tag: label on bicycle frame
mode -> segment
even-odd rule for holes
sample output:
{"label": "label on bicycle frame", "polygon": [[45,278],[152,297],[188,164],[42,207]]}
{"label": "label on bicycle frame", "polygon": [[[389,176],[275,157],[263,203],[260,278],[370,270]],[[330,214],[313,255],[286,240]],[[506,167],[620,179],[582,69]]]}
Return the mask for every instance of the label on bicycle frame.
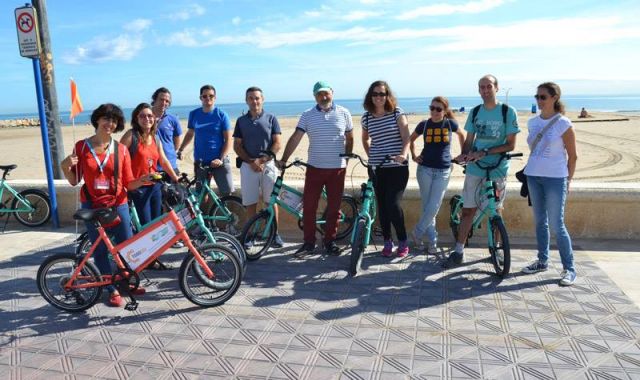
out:
{"label": "label on bicycle frame", "polygon": [[302,197],[296,193],[283,189],[280,193],[279,197],[281,201],[294,210],[301,213],[303,209]]}
{"label": "label on bicycle frame", "polygon": [[172,240],[177,235],[177,230],[174,224],[169,217],[164,217],[135,235],[134,240],[123,246],[118,248],[121,255],[130,267],[135,270],[150,259],[154,259],[164,253],[159,249]]}
{"label": "label on bicycle frame", "polygon": [[194,219],[193,215],[192,214],[189,209],[190,208],[185,207],[177,213],[177,215],[183,225],[185,226]]}

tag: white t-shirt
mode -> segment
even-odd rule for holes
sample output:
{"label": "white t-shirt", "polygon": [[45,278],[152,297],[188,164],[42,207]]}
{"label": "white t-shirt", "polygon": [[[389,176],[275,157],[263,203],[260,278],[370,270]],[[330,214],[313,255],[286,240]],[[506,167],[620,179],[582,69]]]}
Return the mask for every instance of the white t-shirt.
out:
{"label": "white t-shirt", "polygon": [[[556,178],[563,178],[568,176],[567,155],[562,136],[572,126],[570,121],[566,116],[561,116],[544,134],[536,147],[535,151],[531,152],[525,169],[524,174],[531,176],[549,177]],[[536,137],[556,115],[549,119],[544,119],[539,115],[528,120],[528,133],[527,142],[531,150],[532,144]]]}

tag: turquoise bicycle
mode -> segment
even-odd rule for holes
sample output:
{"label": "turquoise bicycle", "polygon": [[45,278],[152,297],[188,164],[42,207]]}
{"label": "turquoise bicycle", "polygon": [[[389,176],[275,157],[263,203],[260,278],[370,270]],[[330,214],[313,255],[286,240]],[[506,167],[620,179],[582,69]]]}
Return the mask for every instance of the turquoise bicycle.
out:
{"label": "turquoise bicycle", "polygon": [[[502,217],[497,210],[497,205],[501,195],[498,191],[496,183],[490,177],[491,171],[497,168],[504,159],[508,160],[514,157],[522,157],[523,153],[502,153],[498,161],[493,165],[486,166],[478,162],[474,163],[479,167],[485,171],[485,178],[481,189],[476,190],[476,196],[483,202],[475,202],[481,205],[473,218],[472,227],[465,241],[465,246],[473,235],[473,231],[480,228],[484,219],[488,217],[487,245],[490,255],[491,261],[498,276],[505,277],[509,274],[511,261],[509,239],[506,227]],[[455,242],[458,240],[460,222],[464,201],[461,195],[455,194],[450,201],[450,225]],[[465,167],[467,163],[460,163],[456,161],[451,162]]]}
{"label": "turquoise bicycle", "polygon": [[[297,218],[299,229],[303,228],[302,220],[303,216],[302,207],[303,193],[284,183],[285,171],[293,166],[306,168],[308,164],[296,158],[292,163],[285,166],[276,180],[268,203],[266,207],[249,220],[243,229],[240,240],[245,247],[248,260],[257,260],[268,251],[276,235],[278,227],[275,218],[275,211],[274,206],[278,205],[280,211],[284,211]],[[351,195],[343,195],[341,199],[336,239],[343,239],[351,232],[357,211],[357,204]],[[315,221],[320,234],[325,232],[321,227],[325,222],[326,209]],[[267,150],[260,153],[275,160],[275,155]],[[326,199],[326,193],[323,188],[322,199]]]}
{"label": "turquoise bicycle", "polygon": [[[44,192],[37,189],[28,189],[18,192],[9,185],[6,178],[12,170],[16,169],[17,165],[14,164],[10,165],[0,165],[0,170],[4,171],[0,183],[0,217],[7,215],[7,222],[9,214],[13,214],[17,221],[28,227],[36,227],[44,224],[51,218],[51,203],[48,195]],[[5,197],[5,189],[8,193]]]}

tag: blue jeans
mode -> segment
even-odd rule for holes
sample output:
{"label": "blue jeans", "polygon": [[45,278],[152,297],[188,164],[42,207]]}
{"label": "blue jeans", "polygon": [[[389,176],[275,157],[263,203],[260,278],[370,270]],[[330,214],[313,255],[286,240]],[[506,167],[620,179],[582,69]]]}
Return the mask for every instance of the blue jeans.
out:
{"label": "blue jeans", "polygon": [[[113,238],[115,245],[130,238],[133,236],[128,204],[126,203],[117,207],[117,211],[121,221],[119,224],[106,230],[107,234]],[[94,262],[101,274],[111,274],[112,270],[111,263],[108,256],[108,251],[106,246],[102,241],[93,253]],[[90,241],[95,242],[98,238],[99,235],[97,229],[92,222],[85,222],[86,227]],[[90,202],[83,202],[81,207],[84,209],[92,209]],[[107,286],[107,290],[111,293],[116,290],[112,285]]]}
{"label": "blue jeans", "polygon": [[422,214],[415,228],[415,235],[419,238],[426,234],[428,239],[429,243],[434,244],[437,242],[436,217],[441,206],[444,195],[448,186],[451,171],[450,168],[444,169],[432,168],[422,165],[418,165],[417,172],[417,179],[420,190],[422,206]]}
{"label": "blue jeans", "polygon": [[132,200],[135,206],[141,225],[144,226],[154,219],[161,215],[162,211],[162,203],[161,184],[159,183],[147,186],[143,186],[133,191],[129,192],[129,196]]}
{"label": "blue jeans", "polygon": [[557,244],[564,270],[575,272],[571,239],[564,223],[564,210],[567,192],[567,178],[559,178],[532,176],[527,176],[527,182],[532,205],[536,229],[537,247],[539,260],[546,263],[549,257],[549,250],[550,238],[549,225],[556,236]]}

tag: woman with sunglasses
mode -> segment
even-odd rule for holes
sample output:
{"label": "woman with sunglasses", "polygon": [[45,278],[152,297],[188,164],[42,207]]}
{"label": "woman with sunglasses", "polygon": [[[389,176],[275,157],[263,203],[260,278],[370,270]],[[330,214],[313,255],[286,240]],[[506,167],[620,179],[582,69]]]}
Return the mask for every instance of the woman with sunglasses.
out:
{"label": "woman with sunglasses", "polygon": [[[449,182],[451,170],[451,139],[455,133],[461,148],[464,142],[464,135],[455,119],[454,114],[450,109],[448,99],[442,96],[437,96],[432,99],[429,107],[430,113],[430,118],[419,123],[410,137],[410,148],[413,161],[419,164],[417,170],[417,178],[421,194],[422,208],[422,214],[417,224],[411,234],[414,246],[420,249],[424,249],[423,236],[427,236],[427,254],[437,254],[437,243],[436,218]],[[420,155],[416,155],[415,142],[420,135],[425,145]]]}
{"label": "woman with sunglasses", "polygon": [[[535,221],[538,257],[536,261],[523,269],[524,273],[530,274],[548,270],[549,244],[550,239],[549,224],[555,234],[563,268],[559,285],[564,286],[571,286],[577,278],[574,264],[571,239],[564,223],[564,209],[571,179],[575,171],[577,156],[575,133],[570,120],[564,116],[565,105],[560,101],[561,93],[560,87],[552,82],[546,82],[539,85],[535,97],[541,114],[528,120],[529,135],[527,139],[531,152],[524,173],[527,177],[527,182]],[[542,138],[536,138],[540,133]]]}
{"label": "woman with sunglasses", "polygon": [[[108,234],[113,237],[116,244],[126,240],[132,237],[131,221],[129,214],[127,191],[135,190],[149,180],[149,175],[144,175],[136,179],[131,170],[130,158],[124,145],[113,139],[112,134],[124,130],[125,120],[122,110],[116,105],[108,103],[99,106],[91,115],[91,123],[95,130],[95,135],[76,142],[73,153],[61,162],[61,167],[66,178],[73,187],[84,179],[84,184],[80,192],[81,208],[90,209],[111,207],[116,211],[120,221],[109,226],[104,226]],[[96,265],[102,274],[111,274],[112,271],[105,244],[101,243],[96,249],[93,256]],[[109,285],[106,289],[110,292],[109,306],[122,306],[123,302],[121,295],[113,285]],[[93,243],[98,237],[98,232],[93,222],[85,222],[89,237]],[[139,295],[144,294],[145,288],[139,287],[132,294]]]}
{"label": "woman with sunglasses", "polygon": [[369,164],[376,165],[381,163],[388,154],[394,161],[383,164],[376,174],[375,192],[378,208],[378,212],[384,240],[382,254],[386,257],[392,256],[394,247],[391,231],[391,224],[395,228],[398,245],[396,253],[400,258],[406,256],[409,252],[403,211],[400,204],[409,176],[407,158],[409,139],[409,132],[407,119],[402,109],[397,106],[397,101],[388,84],[384,81],[375,81],[370,86],[364,99],[363,106],[366,110],[361,119],[363,129],[362,134],[362,142],[369,159]]}

